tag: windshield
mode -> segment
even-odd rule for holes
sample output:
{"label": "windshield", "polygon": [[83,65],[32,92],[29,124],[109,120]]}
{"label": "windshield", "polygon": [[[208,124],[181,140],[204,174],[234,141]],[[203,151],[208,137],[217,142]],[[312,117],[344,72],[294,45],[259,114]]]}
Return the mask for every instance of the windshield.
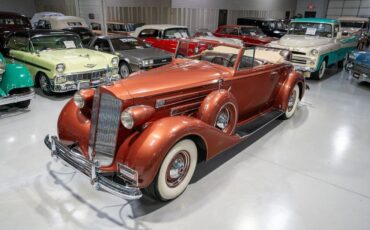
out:
{"label": "windshield", "polygon": [[147,48],[148,46],[143,42],[134,38],[117,38],[115,39],[111,39],[111,40],[114,50],[119,51],[125,50],[140,49]]}
{"label": "windshield", "polygon": [[362,22],[341,22],[341,27],[345,27],[356,28],[362,28],[364,23]]}
{"label": "windshield", "polygon": [[174,29],[169,29],[165,30],[164,35],[164,39],[174,39],[185,38],[189,38],[190,36],[188,31],[187,28],[172,28]]}
{"label": "windshield", "polygon": [[260,28],[256,27],[241,27],[240,31],[242,35],[255,36],[264,36],[264,34]]}
{"label": "windshield", "polygon": [[32,44],[35,51],[51,50],[62,49],[67,49],[82,48],[81,41],[79,37],[75,35],[50,35],[52,36],[48,36],[36,37],[31,39]]}
{"label": "windshield", "polygon": [[331,38],[332,36],[332,25],[330,24],[319,23],[301,22],[295,22],[290,24],[290,28],[289,29],[288,34],[297,35],[303,35],[314,36],[327,37]]}

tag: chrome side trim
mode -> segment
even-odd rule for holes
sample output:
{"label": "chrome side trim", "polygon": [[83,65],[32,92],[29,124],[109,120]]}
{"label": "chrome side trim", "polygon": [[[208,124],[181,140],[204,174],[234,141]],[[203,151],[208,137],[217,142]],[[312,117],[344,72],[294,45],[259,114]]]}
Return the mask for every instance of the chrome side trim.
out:
{"label": "chrome side trim", "polygon": [[51,154],[54,158],[63,160],[66,163],[90,178],[92,183],[92,185],[95,189],[108,192],[109,193],[124,199],[133,200],[141,198],[142,194],[139,188],[129,186],[125,184],[121,184],[109,179],[107,174],[99,173],[99,169],[97,165],[91,161],[87,159],[80,153],[79,153],[60,142],[56,136],[51,137],[47,135],[44,140],[45,145],[51,150]]}
{"label": "chrome side trim", "polygon": [[15,103],[30,100],[34,98],[35,97],[35,93],[33,89],[30,92],[19,94],[12,95],[7,97],[0,98],[0,105],[12,104]]}

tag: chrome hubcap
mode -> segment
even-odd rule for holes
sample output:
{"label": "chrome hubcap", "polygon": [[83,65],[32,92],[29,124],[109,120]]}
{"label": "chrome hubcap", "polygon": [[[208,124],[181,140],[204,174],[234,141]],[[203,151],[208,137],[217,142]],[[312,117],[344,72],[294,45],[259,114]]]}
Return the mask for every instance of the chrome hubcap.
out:
{"label": "chrome hubcap", "polygon": [[167,169],[166,182],[169,187],[175,187],[179,184],[180,184],[187,174],[188,170],[190,166],[190,156],[188,152],[186,151],[179,151],[181,152],[177,153],[170,163]]}
{"label": "chrome hubcap", "polygon": [[48,83],[46,78],[44,77],[46,76],[42,76],[40,80],[40,87],[45,91],[49,91],[48,87]]}
{"label": "chrome hubcap", "polygon": [[296,95],[297,93],[294,89],[293,91],[289,98],[288,105],[288,110],[289,112],[292,111],[292,110],[294,107],[296,99]]}
{"label": "chrome hubcap", "polygon": [[228,126],[230,119],[230,113],[228,109],[224,108],[223,108],[220,113],[218,117],[217,118],[216,123],[216,127],[222,130],[223,130]]}
{"label": "chrome hubcap", "polygon": [[120,74],[122,78],[126,78],[129,74],[129,70],[128,67],[124,64],[123,64],[120,69]]}

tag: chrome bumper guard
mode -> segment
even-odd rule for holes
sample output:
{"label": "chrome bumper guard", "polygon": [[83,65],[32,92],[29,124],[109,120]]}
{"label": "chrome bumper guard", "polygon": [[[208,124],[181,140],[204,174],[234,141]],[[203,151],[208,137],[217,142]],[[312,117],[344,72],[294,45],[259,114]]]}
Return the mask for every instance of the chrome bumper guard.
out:
{"label": "chrome bumper guard", "polygon": [[370,76],[364,73],[354,72],[352,72],[352,78],[359,82],[366,82],[370,83]]}
{"label": "chrome bumper guard", "polygon": [[303,66],[297,65],[293,65],[295,70],[297,71],[306,72],[311,72],[311,73],[316,71],[316,69],[312,67]]}
{"label": "chrome bumper guard", "polygon": [[103,173],[99,173],[98,164],[87,159],[82,155],[75,150],[72,149],[60,142],[56,136],[51,136],[47,135],[44,140],[45,145],[51,150],[51,154],[53,158],[60,159],[77,170],[89,177],[91,181],[93,187],[98,190],[102,190],[124,199],[133,200],[141,198],[142,194],[139,188],[132,187],[120,184],[106,177]]}
{"label": "chrome bumper guard", "polygon": [[16,103],[33,99],[35,97],[35,93],[33,89],[30,92],[19,94],[12,95],[7,97],[0,98],[0,105],[3,105]]}

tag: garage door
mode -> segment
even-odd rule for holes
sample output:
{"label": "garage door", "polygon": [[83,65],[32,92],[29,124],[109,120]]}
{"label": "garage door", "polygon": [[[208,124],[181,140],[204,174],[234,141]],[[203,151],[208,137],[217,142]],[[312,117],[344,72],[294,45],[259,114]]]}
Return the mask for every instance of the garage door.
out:
{"label": "garage door", "polygon": [[327,17],[330,18],[336,18],[342,16],[361,16],[370,17],[370,0],[365,0],[361,1],[357,0],[346,0],[342,1],[334,0],[329,0],[329,2],[327,12]]}

